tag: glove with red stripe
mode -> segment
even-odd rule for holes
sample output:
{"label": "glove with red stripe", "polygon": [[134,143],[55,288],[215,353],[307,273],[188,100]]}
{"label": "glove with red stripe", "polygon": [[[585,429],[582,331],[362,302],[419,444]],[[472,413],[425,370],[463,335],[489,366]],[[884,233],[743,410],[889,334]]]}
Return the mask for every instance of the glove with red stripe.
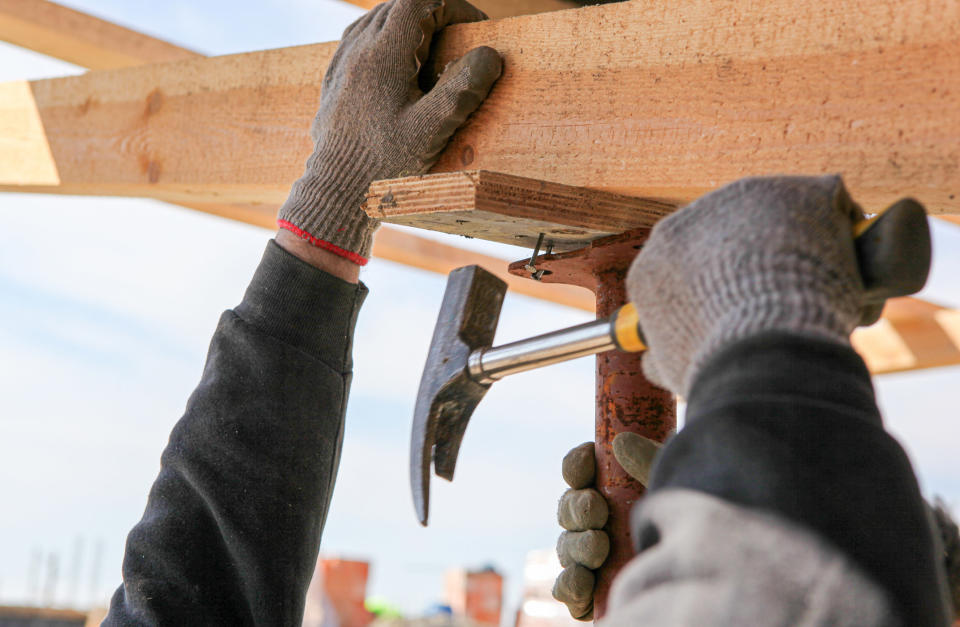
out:
{"label": "glove with red stripe", "polygon": [[501,57],[490,47],[475,48],[445,69],[434,86],[424,93],[420,71],[428,55],[434,34],[449,24],[480,21],[487,16],[464,0],[392,0],[378,6],[348,27],[325,75],[320,107],[310,130],[316,148],[307,162],[305,174],[295,183],[278,216],[278,225],[319,247],[364,266],[370,256],[373,234],[380,222],[368,217],[361,209],[369,184],[375,180],[424,173],[433,165],[453,134],[484,99],[502,70]]}

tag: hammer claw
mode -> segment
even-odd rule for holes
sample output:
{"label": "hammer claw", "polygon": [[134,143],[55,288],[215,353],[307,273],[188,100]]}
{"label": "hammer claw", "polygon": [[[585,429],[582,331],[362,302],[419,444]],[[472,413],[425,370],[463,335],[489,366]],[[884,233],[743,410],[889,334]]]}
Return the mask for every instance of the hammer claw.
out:
{"label": "hammer claw", "polygon": [[421,524],[426,525],[429,511],[430,466],[432,462],[438,475],[452,481],[460,445],[470,416],[489,387],[475,382],[470,378],[467,366],[468,355],[475,349],[492,345],[506,288],[503,281],[478,266],[467,266],[450,272],[448,281],[420,385],[415,410],[411,441],[410,478],[415,507]]}

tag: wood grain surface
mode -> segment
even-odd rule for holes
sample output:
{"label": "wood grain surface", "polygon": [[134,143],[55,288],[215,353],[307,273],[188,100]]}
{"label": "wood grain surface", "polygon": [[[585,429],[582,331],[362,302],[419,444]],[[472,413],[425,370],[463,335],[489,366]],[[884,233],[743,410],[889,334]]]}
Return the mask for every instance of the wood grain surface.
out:
{"label": "wood grain surface", "polygon": [[[960,107],[960,0],[803,3],[774,0],[755,8],[730,0],[687,0],[667,5],[644,0],[450,27],[436,46],[438,68],[476,45],[492,45],[505,56],[505,73],[485,104],[452,141],[434,171],[483,169],[681,203],[743,175],[842,172],[855,197],[871,209],[883,207],[902,195],[913,195],[934,212],[959,212]],[[5,189],[147,196],[220,202],[280,202],[310,151],[306,130],[318,102],[320,80],[335,45],[316,45],[106,72],[30,83],[31,98],[2,102],[3,116],[30,109],[40,118],[59,184],[10,166],[25,161],[36,144],[6,145],[0,167],[0,184]]]}
{"label": "wood grain surface", "polygon": [[584,247],[592,240],[635,228],[652,226],[657,220],[677,209],[672,203],[570,186],[489,171],[463,171],[410,177],[375,182],[370,186],[365,209],[370,216],[387,222],[534,248],[540,233],[545,234],[544,245],[552,244],[558,252]]}

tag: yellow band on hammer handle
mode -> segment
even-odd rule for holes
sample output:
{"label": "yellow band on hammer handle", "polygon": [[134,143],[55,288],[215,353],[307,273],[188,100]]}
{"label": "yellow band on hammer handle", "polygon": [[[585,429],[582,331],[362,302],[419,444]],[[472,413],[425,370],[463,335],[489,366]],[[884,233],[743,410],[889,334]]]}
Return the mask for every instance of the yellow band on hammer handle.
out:
{"label": "yellow band on hammer handle", "polygon": [[633,303],[628,303],[620,308],[614,315],[611,324],[611,336],[619,349],[626,352],[639,352],[648,349],[640,333],[639,324],[639,317],[636,308]]}
{"label": "yellow band on hammer handle", "polygon": [[855,222],[852,228],[852,232],[854,239],[858,238],[879,220],[885,213],[881,212],[869,218],[863,218]]}

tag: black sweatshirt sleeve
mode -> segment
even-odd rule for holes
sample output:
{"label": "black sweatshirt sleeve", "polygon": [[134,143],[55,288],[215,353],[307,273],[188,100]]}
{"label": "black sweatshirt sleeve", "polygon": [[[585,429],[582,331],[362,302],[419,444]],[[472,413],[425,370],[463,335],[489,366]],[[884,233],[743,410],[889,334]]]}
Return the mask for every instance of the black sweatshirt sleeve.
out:
{"label": "black sweatshirt sleeve", "polygon": [[[868,370],[853,349],[836,343],[783,333],[765,333],[730,346],[711,359],[697,377],[688,402],[685,427],[663,450],[651,476],[650,493],[680,488],[709,494],[732,504],[769,513],[811,530],[845,554],[888,594],[906,626],[944,625],[946,613],[942,579],[928,514],[909,461],[899,444],[883,429]],[[645,548],[641,530],[636,529],[641,550]]]}
{"label": "black sweatshirt sleeve", "polygon": [[240,306],[223,314],[211,342],[201,381],[187,403],[185,414],[172,431],[142,519],[128,535],[123,565],[123,583],[112,599],[105,625],[299,625],[339,462],[351,368],[351,343],[356,318],[367,288],[345,282],[298,260],[271,241]]}

